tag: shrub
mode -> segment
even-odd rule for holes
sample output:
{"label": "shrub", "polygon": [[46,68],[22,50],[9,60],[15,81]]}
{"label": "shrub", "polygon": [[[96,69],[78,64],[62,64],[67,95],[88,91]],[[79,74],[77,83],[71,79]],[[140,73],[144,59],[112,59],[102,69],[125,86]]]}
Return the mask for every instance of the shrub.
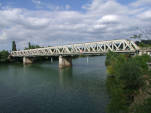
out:
{"label": "shrub", "polygon": [[8,62],[8,60],[9,52],[4,50],[0,52],[0,63],[7,62]]}

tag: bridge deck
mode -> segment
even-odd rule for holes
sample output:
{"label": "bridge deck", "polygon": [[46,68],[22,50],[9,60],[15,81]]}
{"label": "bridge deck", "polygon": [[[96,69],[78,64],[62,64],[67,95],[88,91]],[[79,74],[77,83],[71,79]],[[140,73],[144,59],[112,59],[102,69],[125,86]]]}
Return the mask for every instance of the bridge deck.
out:
{"label": "bridge deck", "polygon": [[13,51],[11,52],[11,56],[16,57],[21,57],[25,56],[29,57],[36,56],[58,56],[62,55],[67,56],[80,55],[84,54],[83,55],[87,54],[91,55],[104,54],[108,52],[108,51],[119,52],[132,53],[137,51],[135,50],[139,50],[139,47],[132,41],[127,40],[123,39],[124,40],[115,40],[105,41],[93,42],[77,44],[68,45],[60,46],[51,47],[41,48],[25,50],[17,51]]}

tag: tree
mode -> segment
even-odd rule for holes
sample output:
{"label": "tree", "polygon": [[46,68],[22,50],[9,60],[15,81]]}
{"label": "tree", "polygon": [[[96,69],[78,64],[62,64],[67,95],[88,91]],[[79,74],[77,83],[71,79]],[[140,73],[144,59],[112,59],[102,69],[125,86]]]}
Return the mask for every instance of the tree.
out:
{"label": "tree", "polygon": [[28,44],[28,48],[31,49],[31,43],[29,42]]}
{"label": "tree", "polygon": [[15,41],[12,41],[12,51],[17,51],[16,46],[16,45]]}
{"label": "tree", "polygon": [[8,62],[8,60],[9,52],[4,50],[2,51],[0,51],[0,63]]}
{"label": "tree", "polygon": [[[142,76],[149,74],[147,63],[151,61],[151,57],[147,55],[146,55],[131,57],[128,55],[121,54],[117,54],[112,52],[108,52],[107,55],[106,60],[105,64],[106,63],[108,73],[113,76],[108,76],[107,81],[106,83],[109,94],[111,98],[110,97],[110,102],[108,106],[107,112],[110,113],[129,113],[129,109],[133,103],[135,106],[135,102],[136,98],[134,98],[138,95],[142,95],[142,94],[147,97],[149,93],[147,92],[140,94],[139,93],[140,89],[145,88],[145,91],[148,86],[146,88],[146,77]],[[137,107],[137,110],[134,105],[134,108],[136,112],[134,113],[148,113],[150,112],[147,112],[151,110],[151,97],[145,104]],[[138,106],[140,103],[142,102],[138,103],[137,101]],[[133,36],[136,37],[140,37],[138,36]],[[147,95],[144,93],[148,93]],[[141,99],[142,100],[144,97]]]}
{"label": "tree", "polygon": [[26,46],[24,50],[32,49],[41,48],[43,48],[38,45],[32,45],[29,41],[28,46],[27,48]]}
{"label": "tree", "polygon": [[137,34],[139,35],[134,35],[131,37],[129,38],[136,39],[140,39],[141,41],[142,35],[143,34]]}
{"label": "tree", "polygon": [[138,28],[140,27],[136,28],[138,32],[139,33],[135,34],[131,37],[129,38],[140,40],[138,41],[145,40],[150,40],[151,34],[151,28],[150,27],[142,28]]}

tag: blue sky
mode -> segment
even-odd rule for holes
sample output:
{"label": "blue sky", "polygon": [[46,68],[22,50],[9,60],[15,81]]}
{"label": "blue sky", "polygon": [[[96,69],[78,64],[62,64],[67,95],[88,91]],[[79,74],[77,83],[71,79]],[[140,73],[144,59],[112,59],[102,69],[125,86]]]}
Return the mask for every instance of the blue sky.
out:
{"label": "blue sky", "polygon": [[[81,11],[83,10],[82,6],[85,4],[92,2],[92,0],[0,0],[0,3],[4,6],[8,6],[14,8],[24,8],[32,10],[37,10],[41,9],[45,10],[49,10],[49,8],[45,7],[39,8],[38,9],[33,1],[40,1],[41,3],[48,4],[56,6],[63,6],[61,7],[68,5],[70,6],[70,10],[80,10],[78,11],[82,10]],[[118,0],[116,1],[122,4],[126,5],[135,1],[137,0]]]}
{"label": "blue sky", "polygon": [[18,49],[22,49],[30,42],[33,44],[38,44],[41,46],[51,46],[67,44],[86,42],[95,41],[108,40],[125,38],[123,39],[129,39],[130,36],[144,32],[147,34],[144,38],[151,39],[151,0],[0,0],[0,49],[6,49],[11,50],[11,43],[14,39],[16,41]]}
{"label": "blue sky", "polygon": [[[81,9],[82,5],[83,5],[89,2],[91,0],[42,0],[39,2],[46,4],[48,4],[56,6],[63,6],[70,5],[70,8],[73,10],[83,10]],[[4,6],[8,6],[16,8],[24,8],[33,10],[37,10],[41,8],[37,8],[34,2],[33,4],[33,1],[35,0],[1,0],[1,2],[3,5]],[[44,7],[40,9],[48,10],[50,10],[46,7]],[[36,0],[34,1],[38,1],[40,0]]]}

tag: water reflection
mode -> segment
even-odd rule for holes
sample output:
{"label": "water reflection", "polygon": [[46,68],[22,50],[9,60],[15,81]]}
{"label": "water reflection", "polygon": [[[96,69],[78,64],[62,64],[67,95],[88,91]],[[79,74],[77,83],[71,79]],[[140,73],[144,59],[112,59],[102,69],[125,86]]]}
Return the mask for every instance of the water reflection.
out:
{"label": "water reflection", "polygon": [[59,69],[59,83],[61,87],[65,88],[65,86],[70,86],[72,83],[73,78],[72,75],[72,67],[68,67],[68,68]]}

